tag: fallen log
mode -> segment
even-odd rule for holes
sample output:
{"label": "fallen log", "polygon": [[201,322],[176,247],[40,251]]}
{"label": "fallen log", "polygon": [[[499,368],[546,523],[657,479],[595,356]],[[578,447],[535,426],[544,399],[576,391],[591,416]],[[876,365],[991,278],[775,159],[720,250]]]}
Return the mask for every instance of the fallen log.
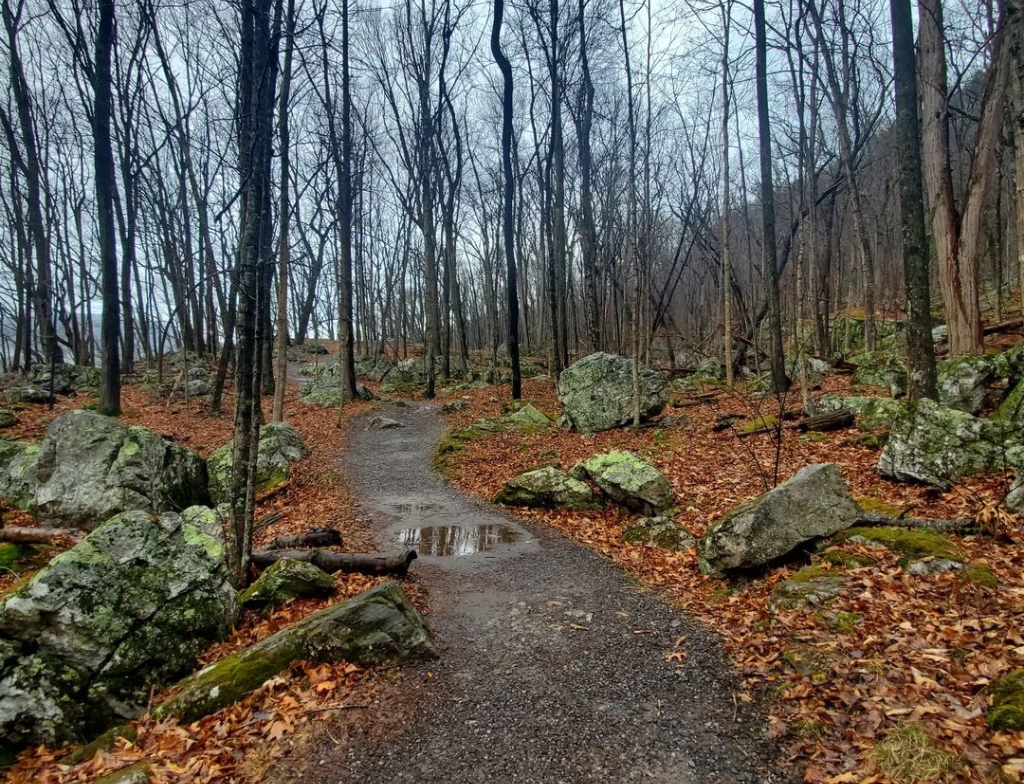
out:
{"label": "fallen log", "polygon": [[56,544],[64,542],[77,542],[85,536],[86,532],[78,529],[11,526],[0,528],[0,541],[21,544]]}
{"label": "fallen log", "polygon": [[930,529],[941,532],[972,533],[981,531],[977,521],[973,519],[954,519],[950,520],[917,518],[898,516],[894,517],[872,512],[867,512],[853,525],[870,527],[877,526],[890,526],[914,529]]}
{"label": "fallen log", "polygon": [[283,518],[283,513],[279,511],[273,511],[264,515],[254,523],[253,530],[257,531],[269,526],[279,521]]}
{"label": "fallen log", "polygon": [[302,534],[277,537],[266,545],[265,549],[272,550],[300,549],[338,546],[342,545],[342,537],[339,531],[319,528],[314,528]]}
{"label": "fallen log", "polygon": [[280,559],[287,558],[308,562],[329,573],[341,572],[348,573],[354,572],[372,575],[388,575],[405,576],[412,561],[417,558],[417,552],[413,550],[381,556],[358,554],[338,553],[323,549],[301,550],[277,550],[263,549],[252,552],[251,563],[260,568],[265,568]]}
{"label": "fallen log", "polygon": [[313,614],[249,647],[209,666],[179,683],[180,689],[175,695],[155,708],[153,714],[156,719],[177,718],[184,722],[192,722],[233,703],[256,690],[265,682],[299,660],[315,664],[343,661],[367,665],[437,657],[430,634],[421,617],[396,582],[389,582]]}
{"label": "fallen log", "polygon": [[845,407],[836,411],[813,416],[805,420],[787,425],[787,429],[796,429],[804,432],[809,431],[827,431],[845,428],[854,424],[854,413]]}

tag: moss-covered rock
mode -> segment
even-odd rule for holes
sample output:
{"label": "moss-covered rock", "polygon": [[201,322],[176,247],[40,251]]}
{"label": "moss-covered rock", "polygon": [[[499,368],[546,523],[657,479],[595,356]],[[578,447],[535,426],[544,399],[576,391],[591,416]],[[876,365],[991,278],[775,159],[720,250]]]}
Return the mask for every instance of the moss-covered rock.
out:
{"label": "moss-covered rock", "polygon": [[965,412],[941,406],[930,400],[925,399],[906,405],[893,422],[889,439],[879,458],[878,471],[882,476],[903,481],[937,485],[945,484],[955,479],[1000,467],[1011,444],[1006,435],[998,425]]}
{"label": "moss-covered rock", "polygon": [[133,718],[147,703],[150,687],[167,683],[191,670],[205,646],[226,637],[234,617],[235,595],[227,579],[221,519],[212,509],[194,506],[179,514],[168,513],[156,518],[145,512],[129,512],[112,518],[71,549],[54,558],[49,565],[15,591],[4,596],[0,608],[0,735],[12,744],[69,742],[101,732],[118,719]]}
{"label": "moss-covered rock", "polygon": [[864,353],[853,358],[853,362],[857,364],[852,380],[854,387],[874,387],[883,389],[895,398],[901,396],[906,393],[907,375],[906,368],[901,357],[897,353],[887,352]]}
{"label": "moss-covered rock", "polygon": [[903,555],[905,564],[927,558],[963,563],[963,557],[951,541],[939,533],[925,529],[910,529],[893,526],[851,527],[836,534],[834,541],[847,541],[883,547]]}
{"label": "moss-covered rock", "polygon": [[[287,422],[275,422],[261,426],[256,475],[257,492],[265,492],[291,480],[290,464],[306,457],[309,452],[295,428]],[[233,444],[229,442],[216,450],[208,460],[210,494],[215,503],[228,503],[231,497]]]}
{"label": "moss-covered rock", "polygon": [[121,769],[105,775],[95,780],[92,784],[148,784],[151,780],[150,776],[149,763],[146,761],[141,761]]}
{"label": "moss-covered rock", "polygon": [[973,414],[978,413],[983,406],[987,389],[992,383],[1000,378],[999,364],[994,356],[980,355],[947,360],[939,363],[937,387],[939,403],[944,406]]}
{"label": "moss-covered rock", "polygon": [[994,421],[1006,427],[1019,431],[1024,430],[1024,380],[1020,380],[1012,389],[1000,405],[993,417]]}
{"label": "moss-covered rock", "polygon": [[584,465],[587,474],[610,499],[635,511],[650,515],[657,515],[669,509],[674,503],[672,488],[667,478],[655,467],[630,452],[613,451],[608,453],[596,455],[587,460]]}
{"label": "moss-covered rock", "polygon": [[986,716],[986,722],[990,728],[996,731],[1011,732],[1024,731],[1024,669],[1016,669],[995,680],[988,689],[992,699],[992,707]]}
{"label": "moss-covered rock", "polygon": [[90,411],[70,411],[51,423],[40,445],[20,445],[5,441],[0,450],[0,494],[9,504],[25,510],[47,522],[89,530],[122,511],[139,510],[155,513],[208,503],[206,465],[196,453],[165,440],[147,428],[125,426],[116,420]]}
{"label": "moss-covered rock", "polygon": [[509,480],[501,491],[494,498],[495,503],[511,506],[546,508],[561,508],[573,510],[585,510],[601,508],[600,501],[586,484],[573,478],[554,467],[548,466],[524,472]]}
{"label": "moss-covered rock", "polygon": [[820,464],[806,467],[771,491],[738,507],[710,526],[698,546],[699,567],[702,573],[714,576],[722,576],[729,571],[760,566],[786,554],[805,542],[834,534],[854,524],[863,512],[852,498],[836,466],[832,464]]}
{"label": "moss-covered rock", "polygon": [[18,424],[19,420],[15,412],[8,409],[0,409],[0,429],[12,427]]}
{"label": "moss-covered rock", "polygon": [[975,563],[966,565],[958,576],[965,583],[989,589],[995,589],[999,587],[999,582],[997,577],[990,567],[984,564],[979,564]]}
{"label": "moss-covered rock", "polygon": [[126,724],[112,728],[105,732],[89,743],[76,748],[69,754],[60,760],[62,765],[74,765],[93,758],[97,752],[108,752],[113,749],[118,739],[123,739],[133,744],[136,742],[138,733],[134,725]]}
{"label": "moss-covered rock", "polygon": [[210,666],[183,681],[174,697],[154,710],[156,718],[175,717],[187,722],[196,720],[238,700],[257,689],[268,679],[285,669],[296,659],[318,664],[342,660],[362,664],[377,664],[436,657],[430,634],[421,617],[397,583],[389,582],[313,614],[256,644]]}
{"label": "moss-covered rock", "polygon": [[696,538],[690,533],[666,516],[641,518],[624,529],[622,535],[623,541],[630,544],[644,544],[662,549],[674,551],[692,549],[696,544]]}
{"label": "moss-covered rock", "polygon": [[876,559],[870,557],[859,553],[855,553],[845,550],[837,548],[830,548],[821,554],[822,560],[831,565],[844,569],[855,569],[873,565],[877,563]]}
{"label": "moss-covered rock", "polygon": [[833,574],[819,567],[811,566],[800,570],[788,579],[779,583],[773,590],[769,598],[769,607],[777,611],[823,606],[838,596],[846,583],[846,578],[840,575]]}
{"label": "moss-covered rock", "polygon": [[[630,425],[633,421],[634,404],[633,397],[633,359],[599,352],[583,358],[562,372],[558,380],[558,396],[570,425],[580,431],[590,433]],[[639,371],[640,385],[640,412],[642,421],[659,414],[666,402],[664,394],[668,382],[660,374],[646,367],[641,367]]]}
{"label": "moss-covered rock", "polygon": [[252,585],[239,594],[238,599],[240,606],[275,606],[297,598],[309,596],[327,596],[335,591],[334,579],[327,573],[310,563],[288,558],[282,558],[267,568]]}

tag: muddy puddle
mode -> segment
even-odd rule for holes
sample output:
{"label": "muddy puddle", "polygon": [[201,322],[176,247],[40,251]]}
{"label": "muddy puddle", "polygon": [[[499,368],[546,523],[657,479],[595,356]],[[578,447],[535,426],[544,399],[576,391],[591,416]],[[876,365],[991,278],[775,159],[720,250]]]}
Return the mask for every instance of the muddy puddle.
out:
{"label": "muddy puddle", "polygon": [[457,557],[489,552],[504,546],[512,545],[521,541],[522,534],[514,528],[498,524],[488,525],[450,525],[413,527],[400,530],[397,535],[398,541],[405,547],[415,549],[423,556],[448,557]]}

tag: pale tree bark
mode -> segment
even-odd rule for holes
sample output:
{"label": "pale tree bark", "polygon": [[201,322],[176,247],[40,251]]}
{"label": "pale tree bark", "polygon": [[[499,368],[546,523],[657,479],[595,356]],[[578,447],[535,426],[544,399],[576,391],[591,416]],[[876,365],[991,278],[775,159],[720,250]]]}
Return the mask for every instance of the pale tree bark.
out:
{"label": "pale tree bark", "polygon": [[993,45],[993,56],[987,79],[973,160],[960,208],[955,201],[950,159],[948,84],[942,0],[919,0],[920,83],[921,87],[923,171],[933,239],[936,248],[949,337],[950,355],[957,356],[981,353],[983,348],[979,285],[981,242],[986,193],[996,161],[995,152],[1003,116],[1002,108],[1009,68],[1002,33],[997,33]]}
{"label": "pale tree bark", "polygon": [[1019,287],[1021,294],[1022,317],[1024,314],[1024,0],[1008,0],[1006,5],[1008,42],[1011,60],[1011,73],[1012,125],[1014,148],[1014,161],[1016,220],[1015,224]]}

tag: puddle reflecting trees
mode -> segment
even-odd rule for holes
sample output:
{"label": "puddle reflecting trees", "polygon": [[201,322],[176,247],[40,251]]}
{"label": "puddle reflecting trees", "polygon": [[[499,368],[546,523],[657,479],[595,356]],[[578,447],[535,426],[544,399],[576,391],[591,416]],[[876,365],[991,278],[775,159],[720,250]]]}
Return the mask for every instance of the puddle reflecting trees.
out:
{"label": "puddle reflecting trees", "polygon": [[520,540],[520,533],[511,527],[498,524],[484,525],[428,526],[403,529],[398,533],[398,539],[403,546],[417,549],[420,555],[426,556],[449,557],[465,556],[493,550],[502,545],[514,544]]}

